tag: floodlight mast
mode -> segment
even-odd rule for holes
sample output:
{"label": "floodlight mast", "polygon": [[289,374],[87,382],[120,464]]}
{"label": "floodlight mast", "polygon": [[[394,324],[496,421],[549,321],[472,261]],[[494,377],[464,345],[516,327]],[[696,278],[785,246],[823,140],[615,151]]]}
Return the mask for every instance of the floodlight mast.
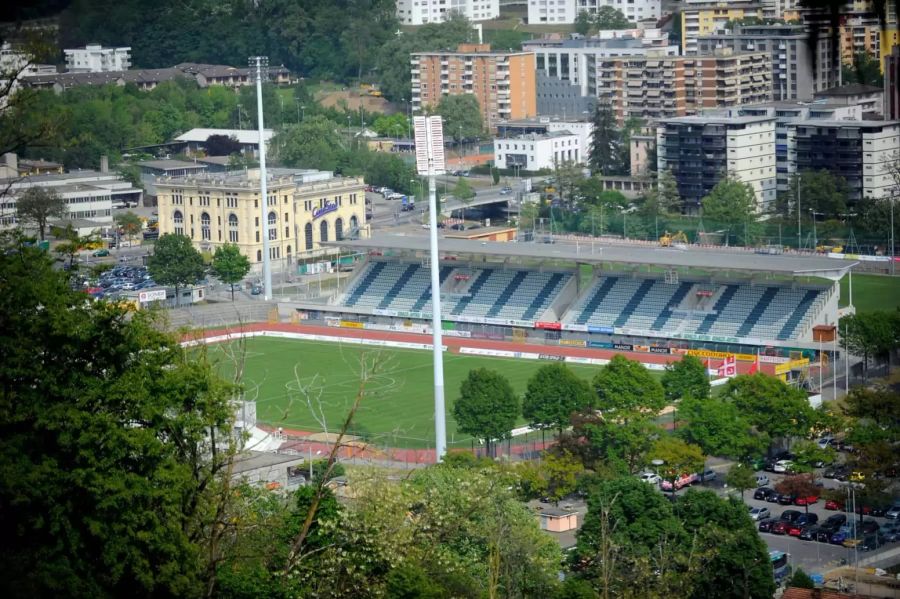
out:
{"label": "floodlight mast", "polygon": [[260,167],[260,214],[263,243],[262,257],[263,261],[263,297],[267,301],[272,300],[272,279],[270,258],[269,227],[267,215],[268,204],[266,162],[266,151],[264,134],[262,83],[265,70],[268,68],[268,56],[256,56],[249,59],[251,70],[255,68],[258,126],[258,147]]}
{"label": "floodlight mast", "polygon": [[443,365],[442,353],[441,304],[437,226],[436,176],[445,172],[442,126],[441,116],[415,116],[414,120],[417,172],[422,176],[427,176],[429,180],[429,210],[430,264],[432,309],[434,388],[435,416],[435,439],[436,461],[440,462],[447,452]]}

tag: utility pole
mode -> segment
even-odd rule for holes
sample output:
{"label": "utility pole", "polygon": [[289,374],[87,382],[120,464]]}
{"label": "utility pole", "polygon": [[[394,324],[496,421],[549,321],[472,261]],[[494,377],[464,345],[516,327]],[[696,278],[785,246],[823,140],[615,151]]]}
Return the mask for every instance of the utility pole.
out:
{"label": "utility pole", "polygon": [[250,68],[255,69],[257,104],[258,130],[258,146],[260,166],[260,211],[263,245],[263,266],[264,298],[267,302],[272,299],[272,281],[270,257],[269,230],[267,211],[268,197],[267,193],[266,150],[264,132],[262,85],[264,74],[268,66],[268,57],[262,56],[256,56],[249,59]]}
{"label": "utility pole", "polygon": [[798,237],[798,246],[797,248],[799,252],[801,248],[802,239],[801,234],[801,194],[800,190],[801,186],[801,177],[798,171],[797,180],[797,207],[797,215]]}

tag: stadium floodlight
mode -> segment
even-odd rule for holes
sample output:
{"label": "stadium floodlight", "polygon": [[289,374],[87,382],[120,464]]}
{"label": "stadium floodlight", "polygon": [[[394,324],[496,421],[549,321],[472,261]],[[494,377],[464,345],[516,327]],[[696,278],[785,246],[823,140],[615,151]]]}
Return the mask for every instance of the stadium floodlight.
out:
{"label": "stadium floodlight", "polygon": [[256,83],[258,130],[258,146],[260,169],[260,209],[263,245],[262,257],[263,261],[263,297],[267,301],[272,300],[272,281],[270,257],[269,228],[267,213],[268,205],[266,159],[266,150],[264,136],[263,104],[262,87],[263,78],[267,76],[268,62],[268,57],[262,56],[249,57],[249,64],[251,68],[251,74],[254,78]]}
{"label": "stadium floodlight", "polygon": [[443,362],[442,357],[441,304],[437,228],[436,176],[445,172],[442,124],[441,116],[415,116],[414,121],[417,170],[420,176],[427,176],[429,180],[430,265],[431,283],[434,370],[435,436],[436,461],[440,462],[447,451],[444,394]]}

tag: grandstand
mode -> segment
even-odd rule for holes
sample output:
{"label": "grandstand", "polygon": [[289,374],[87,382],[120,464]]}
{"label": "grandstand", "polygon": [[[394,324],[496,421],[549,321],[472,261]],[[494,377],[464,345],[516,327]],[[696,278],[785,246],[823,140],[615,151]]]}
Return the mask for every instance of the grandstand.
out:
{"label": "grandstand", "polygon": [[[607,245],[587,253],[580,246],[484,242],[442,238],[440,270],[442,313],[444,321],[529,329],[590,341],[594,338],[653,345],[687,341],[694,347],[721,348],[722,344],[744,347],[814,347],[813,327],[837,324],[839,288],[835,283],[851,269],[853,262],[818,256],[755,254],[747,251],[656,248]],[[427,237],[384,236],[366,240],[341,241],[334,244],[369,253],[368,258],[360,263],[343,292],[323,311],[370,322],[417,321],[427,324],[432,308]]]}

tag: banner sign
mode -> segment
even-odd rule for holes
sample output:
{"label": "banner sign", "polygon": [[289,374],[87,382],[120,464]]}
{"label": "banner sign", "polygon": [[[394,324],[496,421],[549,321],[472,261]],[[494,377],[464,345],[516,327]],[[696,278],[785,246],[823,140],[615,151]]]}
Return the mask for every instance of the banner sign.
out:
{"label": "banner sign", "polygon": [[144,303],[154,301],[166,301],[166,292],[164,288],[160,290],[142,291],[139,294],[139,302]]}
{"label": "banner sign", "polygon": [[666,347],[652,346],[648,348],[650,353],[659,354],[670,354],[670,348]]}
{"label": "banner sign", "polygon": [[629,344],[619,343],[614,343],[612,348],[617,350],[624,351],[632,351],[633,349],[633,345]]}
{"label": "banner sign", "polygon": [[572,324],[565,324],[562,326],[563,330],[582,332],[588,332],[590,328],[586,325]]}
{"label": "banner sign", "polygon": [[559,345],[567,346],[586,347],[587,345],[587,341],[578,339],[559,339]]}
{"label": "banner sign", "polygon": [[599,326],[595,326],[589,325],[587,328],[588,332],[593,333],[610,334],[614,334],[614,329],[611,327]]}
{"label": "banner sign", "polygon": [[565,356],[556,355],[548,354],[538,354],[538,358],[542,360],[561,361],[565,361]]}
{"label": "banner sign", "polygon": [[756,362],[756,355],[752,354],[736,354],[728,352],[722,352],[700,349],[689,349],[684,352],[688,355],[695,356],[700,358],[715,359],[720,359],[724,360],[734,355],[738,361]]}
{"label": "banner sign", "polygon": [[613,349],[613,345],[611,342],[589,341],[588,343],[588,347],[600,348],[605,349]]}
{"label": "banner sign", "polygon": [[348,328],[361,329],[365,328],[363,323],[359,322],[352,321],[348,321],[340,320],[339,326],[343,328]]}
{"label": "banner sign", "polygon": [[640,352],[649,353],[650,349],[649,346],[641,345],[634,345],[633,347],[633,351]]}
{"label": "banner sign", "polygon": [[562,325],[558,322],[543,322],[539,321],[534,324],[534,328],[540,329],[553,330],[562,330]]}
{"label": "banner sign", "polygon": [[338,206],[337,201],[330,202],[326,201],[323,206],[320,207],[313,210],[312,216],[313,220],[317,219],[325,215],[338,210]]}

